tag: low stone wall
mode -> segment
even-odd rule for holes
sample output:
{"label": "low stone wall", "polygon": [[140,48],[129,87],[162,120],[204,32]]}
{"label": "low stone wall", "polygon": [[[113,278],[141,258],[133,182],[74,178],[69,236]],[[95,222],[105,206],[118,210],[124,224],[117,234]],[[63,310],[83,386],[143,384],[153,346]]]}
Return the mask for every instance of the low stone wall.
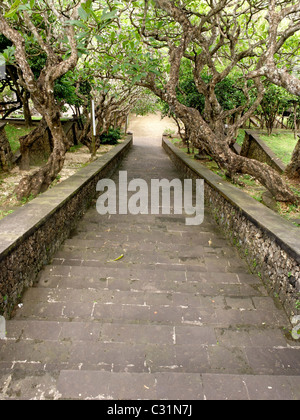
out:
{"label": "low stone wall", "polygon": [[25,288],[32,286],[43,266],[49,263],[55,253],[76,227],[78,220],[82,217],[96,195],[96,186],[99,180],[110,176],[120,163],[129,150],[132,144],[132,136],[128,136],[125,142],[121,144],[65,181],[48,191],[0,221],[0,268],[0,314],[9,317],[13,308],[20,298]]}
{"label": "low stone wall", "polygon": [[270,293],[279,298],[289,316],[300,314],[300,230],[292,224],[258,202],[239,189],[228,183],[199,163],[189,157],[165,138],[163,138],[163,147],[177,167],[183,173],[186,178],[205,179],[205,197],[206,205],[229,240],[239,248],[242,256],[247,260],[250,271],[257,274],[264,282]]}
{"label": "low stone wall", "polygon": [[[29,153],[29,161],[31,166],[39,166],[48,160],[52,152],[53,148],[53,143],[51,134],[49,129],[47,128],[44,133],[43,137],[41,137],[30,146]],[[62,124],[65,134],[70,145],[78,145],[78,140],[80,133],[79,125],[78,120],[72,120],[68,121],[63,121]],[[21,162],[21,158],[19,162]]]}
{"label": "low stone wall", "polygon": [[251,159],[255,159],[261,162],[266,163],[274,169],[280,173],[284,172],[286,168],[284,164],[262,140],[259,136],[258,133],[252,130],[245,130],[246,135],[243,144],[240,154]]}
{"label": "low stone wall", "polygon": [[[52,152],[53,148],[53,144],[51,136],[49,129],[46,129],[43,135],[34,142],[29,148],[29,164],[32,166],[39,166],[47,161]],[[80,134],[80,125],[78,119],[71,119],[66,121],[62,121],[62,125],[70,145],[77,145]],[[17,127],[24,127],[25,123],[24,119],[6,119],[4,123],[8,123]],[[20,151],[17,151],[12,159],[13,163],[18,165],[22,169],[22,157]],[[32,121],[33,130],[39,125],[40,121],[36,121]]]}

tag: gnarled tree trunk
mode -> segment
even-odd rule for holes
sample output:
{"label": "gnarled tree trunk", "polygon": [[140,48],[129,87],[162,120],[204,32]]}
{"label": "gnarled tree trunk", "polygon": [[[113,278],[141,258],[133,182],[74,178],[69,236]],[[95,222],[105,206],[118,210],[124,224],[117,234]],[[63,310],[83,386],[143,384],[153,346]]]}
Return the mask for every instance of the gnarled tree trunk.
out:
{"label": "gnarled tree trunk", "polygon": [[59,111],[55,110],[45,116],[45,121],[52,135],[53,146],[53,150],[46,164],[31,174],[24,177],[15,190],[17,197],[20,201],[24,197],[34,196],[46,191],[62,169],[65,161],[65,155],[69,145],[60,120]]}
{"label": "gnarled tree trunk", "polygon": [[[29,63],[26,49],[26,43],[23,33],[15,29],[2,13],[0,13],[0,32],[4,35],[14,44],[15,50],[15,57],[18,68],[18,72],[19,82],[30,94],[35,107],[44,118],[51,133],[53,142],[53,151],[46,165],[33,173],[23,178],[16,190],[17,197],[20,199],[31,195],[35,196],[48,188],[62,168],[64,163],[65,155],[68,146],[67,141],[60,119],[60,114],[55,100],[54,87],[55,81],[72,69],[76,66],[78,59],[77,42],[74,27],[66,22],[71,20],[76,20],[79,16],[78,11],[81,5],[80,1],[73,7],[70,16],[67,16],[56,9],[54,2],[46,5],[51,11],[53,15],[57,17],[61,25],[61,32],[52,31],[53,28],[48,23],[48,16],[41,15],[42,19],[38,26],[35,25],[27,11],[22,11],[22,15],[25,31],[31,32],[41,49],[47,56],[47,60],[37,80],[34,74]],[[66,59],[62,53],[57,51],[54,46],[63,36],[68,39],[71,52]],[[41,29],[43,25],[47,26],[47,36],[43,36]]]}
{"label": "gnarled tree trunk", "polygon": [[253,159],[246,158],[239,155],[232,151],[228,139],[217,136],[203,119],[198,111],[192,108],[188,108],[178,102],[175,107],[177,114],[185,124],[192,128],[193,134],[193,142],[196,147],[205,147],[217,163],[231,174],[241,173],[251,175],[256,179],[266,188],[270,191],[275,199],[279,201],[297,203],[297,198],[290,189],[281,176],[272,168],[266,164]]}
{"label": "gnarled tree trunk", "polygon": [[28,127],[32,127],[33,125],[32,118],[29,106],[29,97],[30,97],[29,93],[25,88],[23,94],[23,95],[21,98],[23,106],[23,110],[25,122],[25,126]]}

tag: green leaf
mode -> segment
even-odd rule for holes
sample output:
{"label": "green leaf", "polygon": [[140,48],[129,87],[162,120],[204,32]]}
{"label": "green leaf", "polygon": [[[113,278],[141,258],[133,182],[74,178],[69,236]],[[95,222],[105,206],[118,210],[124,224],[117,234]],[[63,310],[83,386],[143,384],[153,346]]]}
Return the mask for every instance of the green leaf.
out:
{"label": "green leaf", "polygon": [[107,261],[108,263],[112,262],[116,262],[124,258],[124,254],[123,254],[117,258],[116,259]]}
{"label": "green leaf", "polygon": [[148,70],[151,71],[149,72],[156,74],[158,76],[162,75],[161,74],[157,69],[153,68],[152,68]]}
{"label": "green leaf", "polygon": [[31,10],[30,5],[20,5],[17,9],[17,11],[27,11]]}
{"label": "green leaf", "polygon": [[87,21],[89,16],[88,15],[88,14],[84,9],[82,6],[78,9],[78,13],[81,18],[85,21]]}
{"label": "green leaf", "polygon": [[66,22],[73,26],[75,26],[85,29],[87,32],[88,30],[89,29],[87,25],[82,22],[78,20],[70,20],[66,21]]}
{"label": "green leaf", "polygon": [[104,44],[106,42],[104,38],[103,37],[99,35],[95,35],[95,37],[99,43]]}
{"label": "green leaf", "polygon": [[134,76],[132,80],[132,84],[136,84],[135,83],[140,81],[142,79],[142,75],[141,74],[137,74],[139,75]]}
{"label": "green leaf", "polygon": [[110,20],[115,18],[117,13],[117,10],[115,10],[107,12],[109,9],[105,8],[101,16],[101,21],[103,21]]}
{"label": "green leaf", "polygon": [[13,4],[11,8],[5,15],[6,18],[9,18],[14,16],[17,11],[19,6],[20,6],[21,2],[21,0],[16,0]]}
{"label": "green leaf", "polygon": [[111,33],[111,42],[113,43],[116,38],[116,35],[114,31]]}

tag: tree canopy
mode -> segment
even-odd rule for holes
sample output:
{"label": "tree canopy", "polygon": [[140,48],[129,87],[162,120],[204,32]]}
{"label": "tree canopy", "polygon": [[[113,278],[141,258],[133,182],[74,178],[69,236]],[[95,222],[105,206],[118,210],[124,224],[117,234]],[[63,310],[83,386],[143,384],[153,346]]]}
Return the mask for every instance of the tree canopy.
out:
{"label": "tree canopy", "polygon": [[[264,110],[269,105],[267,96],[272,88],[276,96],[295,95],[300,97],[299,62],[300,1],[291,0],[286,1],[244,0],[206,0],[202,1],[182,0],[140,0],[136,1],[106,0],[67,1],[63,0],[10,0],[1,2],[0,31],[9,41],[10,45],[2,51],[10,63],[17,69],[20,85],[28,91],[37,109],[44,116],[57,144],[56,157],[51,160],[52,178],[62,165],[53,164],[59,154],[61,163],[67,146],[61,130],[55,131],[59,109],[63,103],[76,103],[85,107],[87,116],[91,97],[96,101],[99,119],[98,130],[99,135],[112,124],[105,115],[113,114],[120,107],[126,112],[137,103],[145,87],[166,104],[170,112],[184,125],[186,134],[195,146],[206,151],[231,175],[237,172],[247,173],[254,176],[271,191],[278,200],[295,201],[295,197],[279,175],[265,165],[237,155],[233,149],[238,131],[261,106]],[[290,168],[290,175],[300,177],[299,146],[295,151]],[[90,127],[86,126],[85,135],[87,140]],[[48,183],[43,177],[42,185]]]}

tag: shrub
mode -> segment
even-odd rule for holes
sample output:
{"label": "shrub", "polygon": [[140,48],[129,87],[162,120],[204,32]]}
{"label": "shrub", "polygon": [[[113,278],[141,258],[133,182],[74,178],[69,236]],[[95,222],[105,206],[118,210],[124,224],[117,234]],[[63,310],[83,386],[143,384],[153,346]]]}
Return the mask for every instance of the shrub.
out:
{"label": "shrub", "polygon": [[103,133],[100,137],[101,141],[101,144],[106,145],[115,145],[117,144],[119,139],[121,139],[121,132],[119,128],[116,129],[110,128],[107,133]]}

